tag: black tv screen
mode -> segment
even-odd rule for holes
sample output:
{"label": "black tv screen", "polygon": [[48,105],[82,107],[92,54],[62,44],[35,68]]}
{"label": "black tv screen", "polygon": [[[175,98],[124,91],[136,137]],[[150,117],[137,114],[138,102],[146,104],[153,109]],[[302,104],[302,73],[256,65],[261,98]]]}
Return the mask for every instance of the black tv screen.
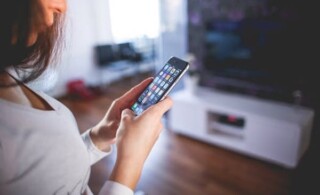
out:
{"label": "black tv screen", "polygon": [[[295,1],[267,1],[259,1],[255,4],[248,0],[240,2],[241,6],[237,9],[230,4],[228,13],[228,5],[224,5],[226,11],[220,14],[212,13],[215,16],[209,17],[204,22],[204,46],[202,58],[202,72],[200,85],[233,92],[248,94],[265,98],[275,99],[290,102],[294,101],[294,94],[303,90],[303,85],[305,62],[308,47],[306,39],[308,36],[308,31],[303,11],[299,9],[299,4]],[[232,13],[237,15],[231,17]]]}
{"label": "black tv screen", "polygon": [[96,63],[99,65],[97,66],[105,67],[103,66],[108,66],[113,62],[117,60],[117,56],[115,52],[114,51],[114,46],[111,44],[102,44],[104,45],[99,45],[95,46],[95,53]]}

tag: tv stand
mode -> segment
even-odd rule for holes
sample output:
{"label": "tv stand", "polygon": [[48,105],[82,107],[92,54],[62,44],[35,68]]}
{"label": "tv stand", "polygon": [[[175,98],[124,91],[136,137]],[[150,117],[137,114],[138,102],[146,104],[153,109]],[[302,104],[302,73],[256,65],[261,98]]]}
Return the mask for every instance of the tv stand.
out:
{"label": "tv stand", "polygon": [[267,100],[263,100],[248,96],[236,94],[232,94],[199,87],[196,92],[192,93],[185,89],[172,94],[174,105],[168,114],[168,124],[170,129],[174,132],[181,134],[203,141],[250,156],[289,168],[293,168],[297,166],[300,159],[308,147],[313,123],[314,113],[312,109],[290,104]]}

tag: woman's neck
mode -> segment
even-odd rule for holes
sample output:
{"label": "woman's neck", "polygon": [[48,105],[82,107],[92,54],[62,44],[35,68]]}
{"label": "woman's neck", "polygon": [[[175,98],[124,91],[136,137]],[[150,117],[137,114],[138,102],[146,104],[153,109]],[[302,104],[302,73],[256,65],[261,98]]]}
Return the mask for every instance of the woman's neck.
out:
{"label": "woman's neck", "polygon": [[1,85],[5,85],[9,87],[0,87],[0,99],[1,99],[18,104],[42,110],[52,110],[52,107],[40,97],[23,84],[20,83],[8,73],[1,73],[0,75],[0,79]]}
{"label": "woman's neck", "polygon": [[31,103],[23,91],[20,85],[18,85],[17,81],[11,77],[8,73],[2,73],[0,77],[0,81],[2,86],[0,88],[0,98],[11,102],[23,105],[31,106],[32,105]]}

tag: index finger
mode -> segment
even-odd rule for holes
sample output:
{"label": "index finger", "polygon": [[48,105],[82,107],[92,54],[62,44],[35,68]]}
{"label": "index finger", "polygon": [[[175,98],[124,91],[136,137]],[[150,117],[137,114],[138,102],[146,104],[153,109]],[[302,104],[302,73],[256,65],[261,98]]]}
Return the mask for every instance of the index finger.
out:
{"label": "index finger", "polygon": [[121,102],[126,103],[124,102],[131,104],[138,99],[138,97],[148,85],[152,82],[153,78],[151,77],[149,77],[141,82],[137,85],[132,88],[120,97],[117,99]]}

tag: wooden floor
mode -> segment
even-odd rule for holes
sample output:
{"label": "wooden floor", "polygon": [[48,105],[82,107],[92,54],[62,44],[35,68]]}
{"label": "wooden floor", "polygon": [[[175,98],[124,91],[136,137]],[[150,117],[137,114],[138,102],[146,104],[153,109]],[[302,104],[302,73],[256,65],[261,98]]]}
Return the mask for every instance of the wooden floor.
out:
{"label": "wooden floor", "polygon": [[[264,195],[311,194],[302,187],[308,187],[307,182],[309,178],[305,171],[311,171],[304,165],[300,165],[296,170],[287,169],[255,159],[215,146],[211,145],[180,135],[174,133],[169,129],[165,129],[161,135],[146,163],[137,190],[143,190],[149,195],[209,195],[213,194],[224,195],[234,194],[241,195]],[[123,80],[112,84],[105,89],[104,93],[89,101],[82,100],[72,97],[65,97],[59,98],[74,114],[78,123],[81,132],[82,132],[94,125],[102,118],[114,98],[118,97],[149,74],[145,74],[133,79],[129,78]],[[89,183],[94,193],[97,193],[104,182],[108,177],[115,161],[116,150],[112,155],[105,158],[100,161],[92,167],[92,173]],[[301,193],[303,191],[308,193]]]}

